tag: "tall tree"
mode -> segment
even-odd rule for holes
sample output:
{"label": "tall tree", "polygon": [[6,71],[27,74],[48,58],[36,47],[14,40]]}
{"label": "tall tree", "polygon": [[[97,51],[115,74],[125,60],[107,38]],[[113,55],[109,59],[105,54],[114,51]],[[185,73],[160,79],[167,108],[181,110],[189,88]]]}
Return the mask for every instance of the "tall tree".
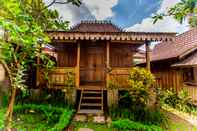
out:
{"label": "tall tree", "polygon": [[163,13],[157,14],[154,16],[153,15],[154,22],[152,23],[156,23],[158,20],[162,20],[164,16],[165,17],[168,16],[172,16],[178,21],[181,23],[187,18],[189,18],[189,23],[191,27],[196,27],[197,25],[197,0],[182,0],[176,4],[167,11],[167,13]]}
{"label": "tall tree", "polygon": [[12,120],[13,108],[17,89],[23,90],[27,89],[24,81],[25,72],[27,68],[29,63],[35,62],[35,58],[39,58],[47,62],[46,67],[50,67],[53,66],[53,62],[49,60],[47,56],[40,51],[41,45],[50,42],[50,40],[45,32],[46,30],[50,29],[54,30],[55,29],[67,29],[69,23],[64,21],[59,17],[57,10],[51,10],[48,8],[54,4],[64,4],[71,3],[79,6],[81,1],[77,0],[69,0],[63,3],[58,3],[54,0],[49,5],[45,5],[42,0],[0,0],[0,26],[5,32],[6,37],[0,37],[0,62],[5,68],[9,78],[11,86],[10,89],[10,97],[8,106],[6,114],[6,122],[7,127],[10,127],[10,123]]}

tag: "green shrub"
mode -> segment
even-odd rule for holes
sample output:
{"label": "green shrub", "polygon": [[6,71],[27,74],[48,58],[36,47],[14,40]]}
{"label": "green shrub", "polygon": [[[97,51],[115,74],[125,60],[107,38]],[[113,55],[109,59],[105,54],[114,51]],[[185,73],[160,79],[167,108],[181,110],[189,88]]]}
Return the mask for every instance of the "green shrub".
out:
{"label": "green shrub", "polygon": [[151,124],[161,126],[161,125],[166,126],[168,124],[168,120],[167,116],[160,110],[158,109],[152,110],[154,109],[144,108],[143,110],[138,112],[139,113],[135,113],[135,120],[140,121],[146,124]]}
{"label": "green shrub", "polygon": [[58,123],[51,129],[48,131],[61,131],[62,130],[69,125],[73,112],[74,111],[70,111],[64,110],[66,111],[63,111],[62,115],[61,115]]}
{"label": "green shrub", "polygon": [[157,109],[150,109],[146,107],[145,108],[141,108],[133,110],[132,110],[128,108],[116,107],[113,107],[109,108],[109,115],[111,116],[112,120],[127,119],[135,121],[146,124],[151,124],[161,126],[166,126],[168,123],[168,119],[166,115],[161,110]]}
{"label": "green shrub", "polygon": [[112,119],[112,120],[123,119],[127,118],[131,120],[134,120],[134,114],[135,116],[134,111],[133,113],[130,109],[126,108],[120,108],[116,106],[112,106],[114,107],[110,107],[109,110],[109,114]]}
{"label": "green shrub", "polygon": [[163,91],[163,95],[161,99],[161,102],[164,104],[166,104],[172,107],[185,112],[190,112],[190,104],[189,104],[191,99],[188,93],[189,92],[187,92],[183,90],[182,90],[177,93],[175,92],[177,91],[171,90],[165,90],[167,91]]}
{"label": "green shrub", "polygon": [[149,89],[153,84],[155,80],[153,74],[152,76],[151,72],[143,68],[141,68],[135,67],[130,70],[129,78],[128,79],[128,83],[130,87],[129,88],[129,93],[132,99],[134,106],[140,105],[141,106],[146,104],[148,100],[149,94]]}
{"label": "green shrub", "polygon": [[158,127],[160,126],[152,125],[145,125],[141,123],[132,121],[128,119],[123,119],[121,120],[113,121],[112,123],[112,127],[120,129],[125,131],[125,130],[140,131],[162,131],[162,128]]}
{"label": "green shrub", "polygon": [[[65,92],[64,92],[60,90],[54,90],[45,88],[41,88],[43,89],[40,89],[39,99],[35,99],[34,97],[38,98],[39,97],[32,93],[30,93],[29,89],[26,94],[25,96],[24,93],[25,92],[19,92],[16,98],[16,104],[24,104],[22,103],[29,104],[34,104],[38,105],[40,104],[45,105],[49,105],[57,107],[63,107],[67,108],[68,106],[68,105],[65,100]],[[69,105],[72,110],[73,106],[71,105]]]}
{"label": "green shrub", "polygon": [[161,112],[159,108],[152,109],[148,108],[147,103],[149,99],[149,88],[153,87],[154,81],[154,77],[151,73],[151,72],[145,69],[136,67],[131,69],[130,72],[128,79],[129,86],[128,91],[121,91],[119,97],[119,104],[117,107],[113,107],[109,108],[109,113],[113,120],[122,119],[127,119],[140,122],[146,124],[150,124],[157,125],[159,126],[163,124],[166,125],[167,121],[167,119],[164,114],[164,113]]}
{"label": "green shrub", "polygon": [[[44,116],[45,119],[46,117],[45,123],[46,121],[46,125],[40,124],[39,127],[41,130],[45,129],[46,131],[46,128],[51,131],[57,131],[62,130],[66,127],[67,127],[71,119],[73,112],[73,110],[66,108],[54,107],[50,105],[43,105],[29,104],[25,104],[23,105],[16,105],[14,108],[14,113],[19,114],[27,114],[31,112],[36,112],[38,116],[39,114]],[[47,124],[51,126],[51,125],[55,125],[53,126],[55,127],[48,129],[49,127],[46,126]],[[35,123],[38,124],[40,123]]]}

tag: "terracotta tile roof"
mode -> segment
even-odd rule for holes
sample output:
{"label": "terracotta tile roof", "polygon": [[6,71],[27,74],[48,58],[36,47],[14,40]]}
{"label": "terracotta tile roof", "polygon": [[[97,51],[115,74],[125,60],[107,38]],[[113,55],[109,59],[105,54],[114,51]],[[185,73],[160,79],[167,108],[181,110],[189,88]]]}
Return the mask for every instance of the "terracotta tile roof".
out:
{"label": "terracotta tile roof", "polygon": [[179,62],[172,65],[172,67],[179,67],[192,66],[197,66],[197,52],[195,52],[195,53],[183,60]]}
{"label": "terracotta tile roof", "polygon": [[168,59],[175,58],[181,58],[181,57],[186,55],[196,49],[197,49],[197,28],[194,28],[182,34],[177,36],[174,40],[175,41],[171,41],[163,42],[157,45],[156,46],[153,50],[152,52],[151,59],[152,61],[156,61]]}
{"label": "terracotta tile roof", "polygon": [[68,31],[70,32],[123,32],[123,30],[122,29],[115,25],[110,21],[100,21],[94,20],[96,21],[80,21],[82,22],[78,24],[73,27]]}

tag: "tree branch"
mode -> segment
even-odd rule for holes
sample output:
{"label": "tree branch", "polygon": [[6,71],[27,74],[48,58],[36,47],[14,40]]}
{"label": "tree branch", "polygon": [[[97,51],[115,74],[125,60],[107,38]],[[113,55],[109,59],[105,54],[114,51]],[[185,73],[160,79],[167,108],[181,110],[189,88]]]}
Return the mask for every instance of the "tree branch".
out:
{"label": "tree branch", "polygon": [[56,1],[57,0],[53,0],[51,3],[46,6],[44,6],[46,7],[42,9],[42,11],[48,8],[53,5]]}
{"label": "tree branch", "polygon": [[68,2],[64,2],[53,0],[53,1],[42,9],[41,12],[46,9],[50,7],[55,4],[68,4],[70,2],[66,1]]}

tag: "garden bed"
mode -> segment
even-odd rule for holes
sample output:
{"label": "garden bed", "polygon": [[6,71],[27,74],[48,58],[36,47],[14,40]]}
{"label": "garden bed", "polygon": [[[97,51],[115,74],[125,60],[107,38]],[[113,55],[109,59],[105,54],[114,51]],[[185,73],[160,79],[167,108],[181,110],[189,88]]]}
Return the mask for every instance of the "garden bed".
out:
{"label": "garden bed", "polygon": [[179,117],[184,120],[188,122],[189,123],[190,123],[195,126],[197,126],[197,116],[194,115],[190,113],[185,113],[187,112],[180,111],[167,105],[163,105],[162,108],[163,109],[166,111],[178,116]]}
{"label": "garden bed", "polygon": [[60,131],[66,128],[70,123],[71,117],[72,119],[73,112],[71,109],[67,108],[51,107],[53,106],[47,105],[41,105],[29,104],[25,104],[23,105],[18,105],[14,107],[14,118],[12,123],[12,127],[17,129],[20,130],[38,130],[43,131],[41,130],[54,131]]}

